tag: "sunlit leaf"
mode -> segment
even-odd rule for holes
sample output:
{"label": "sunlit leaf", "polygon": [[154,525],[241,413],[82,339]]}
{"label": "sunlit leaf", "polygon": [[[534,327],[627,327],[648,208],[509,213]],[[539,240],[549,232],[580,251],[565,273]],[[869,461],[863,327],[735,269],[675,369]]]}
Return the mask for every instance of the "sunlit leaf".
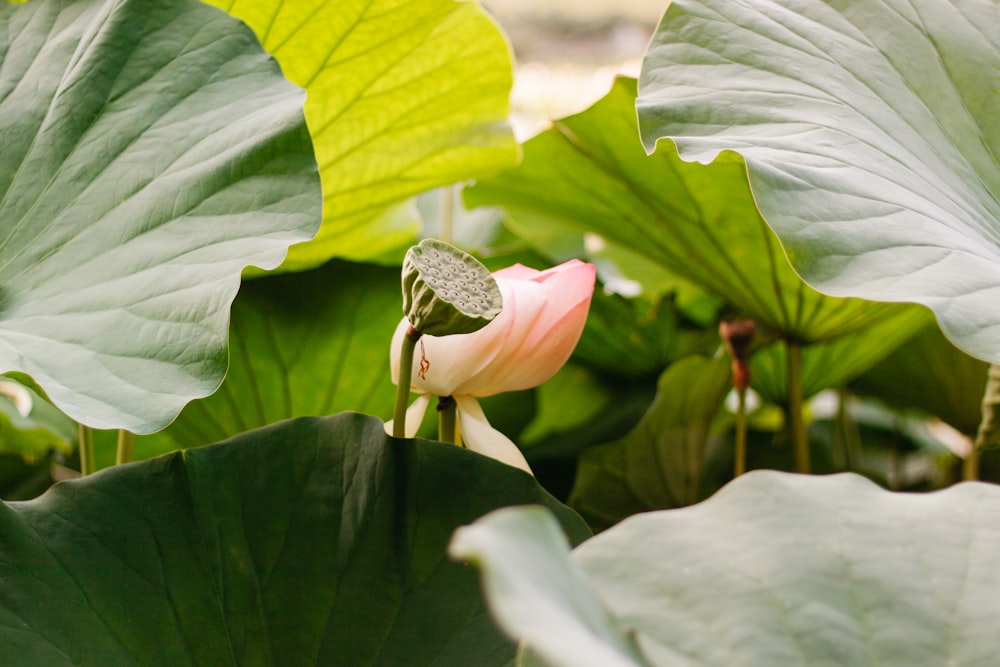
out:
{"label": "sunlit leaf", "polygon": [[405,199],[423,191],[492,172],[515,163],[519,152],[507,122],[512,74],[510,50],[505,37],[477,3],[448,0],[295,0],[210,0],[215,5],[246,21],[256,31],[265,49],[276,57],[287,77],[309,92],[305,109],[320,166],[324,195],[324,225],[315,241],[291,249],[286,270],[315,266],[332,256],[369,260],[412,241],[419,221]]}
{"label": "sunlit leaf", "polygon": [[501,205],[525,226],[556,225],[596,234],[639,253],[719,297],[733,309],[757,321],[759,325],[804,342],[829,339],[862,328],[883,316],[887,309],[880,304],[826,297],[809,288],[790,268],[779,243],[757,211],[747,183],[744,165],[733,156],[705,167],[686,163],[666,146],[649,158],[639,142],[634,109],[635,81],[620,78],[608,95],[587,111],[555,122],[553,128],[524,144],[525,159],[519,167],[483,180],[465,191],[469,205]]}

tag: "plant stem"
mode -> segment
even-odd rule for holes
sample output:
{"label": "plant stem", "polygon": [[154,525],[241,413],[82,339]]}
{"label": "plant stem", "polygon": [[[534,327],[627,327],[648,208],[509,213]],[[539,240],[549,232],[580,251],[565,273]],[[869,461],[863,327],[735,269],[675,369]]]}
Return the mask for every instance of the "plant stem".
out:
{"label": "plant stem", "polygon": [[963,463],[963,481],[975,481],[979,479],[979,464],[982,451],[986,448],[1000,444],[1000,365],[993,364],[989,367],[984,395],[982,402],[982,415],[975,439],[972,446],[972,450]]}
{"label": "plant stem", "polygon": [[116,466],[134,461],[134,451],[135,435],[129,431],[120,428],[118,435],[116,457]]}
{"label": "plant stem", "polygon": [[399,375],[396,399],[394,408],[393,429],[393,437],[404,438],[406,431],[406,413],[409,403],[409,396],[412,377],[413,356],[416,344],[422,334],[410,326],[403,338],[401,347]]}
{"label": "plant stem", "polygon": [[440,240],[448,243],[452,243],[453,231],[454,209],[454,187],[450,185],[441,188]]}
{"label": "plant stem", "polygon": [[734,459],[734,478],[746,473],[747,439],[746,393],[745,388],[737,389],[738,403],[736,415],[736,435]]}
{"label": "plant stem", "polygon": [[82,423],[78,425],[78,442],[81,476],[86,476],[94,472],[94,457],[93,434],[91,429]]}
{"label": "plant stem", "polygon": [[791,341],[786,341],[787,364],[789,433],[794,447],[796,472],[807,475],[811,470],[809,446],[803,416],[803,402],[801,372],[801,347],[798,343]]}
{"label": "plant stem", "polygon": [[439,397],[439,402],[437,408],[439,420],[439,435],[438,439],[442,442],[446,442],[452,444],[456,444],[456,426],[457,406],[455,401],[451,396]]}

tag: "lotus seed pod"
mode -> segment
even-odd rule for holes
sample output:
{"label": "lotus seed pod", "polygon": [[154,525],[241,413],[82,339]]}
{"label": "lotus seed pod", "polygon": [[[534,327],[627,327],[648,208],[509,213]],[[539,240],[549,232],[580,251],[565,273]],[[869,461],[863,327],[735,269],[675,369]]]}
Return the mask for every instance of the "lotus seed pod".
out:
{"label": "lotus seed pod", "polygon": [[425,239],[408,251],[404,259],[402,270],[403,311],[412,327],[423,334],[435,336],[470,333],[482,328],[496,317],[502,310],[502,297],[498,286],[487,268],[470,255],[446,243],[432,239]]}

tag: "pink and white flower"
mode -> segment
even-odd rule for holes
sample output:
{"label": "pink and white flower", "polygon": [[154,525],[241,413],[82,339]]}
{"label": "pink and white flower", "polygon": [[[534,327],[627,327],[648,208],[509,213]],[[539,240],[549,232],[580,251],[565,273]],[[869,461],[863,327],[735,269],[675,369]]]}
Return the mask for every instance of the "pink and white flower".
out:
{"label": "pink and white flower", "polygon": [[[595,267],[576,259],[544,271],[538,271],[518,264],[493,273],[503,297],[503,311],[489,324],[477,332],[441,337],[422,335],[414,357],[411,390],[422,394],[407,412],[407,437],[414,437],[432,396],[451,396],[456,401],[459,430],[466,445],[473,450],[530,472],[527,462],[517,446],[504,435],[491,427],[476,399],[504,392],[533,388],[551,378],[568,360],[583,331],[595,283]],[[393,382],[398,383],[400,346],[409,324],[404,317],[396,329],[391,348],[391,369]]]}

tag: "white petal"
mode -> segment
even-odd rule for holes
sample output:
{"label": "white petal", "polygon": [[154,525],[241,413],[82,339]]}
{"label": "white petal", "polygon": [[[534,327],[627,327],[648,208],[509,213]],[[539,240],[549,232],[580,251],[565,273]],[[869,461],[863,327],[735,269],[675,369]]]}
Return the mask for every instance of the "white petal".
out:
{"label": "white petal", "polygon": [[9,399],[15,408],[22,417],[26,417],[31,413],[33,406],[33,401],[31,396],[23,385],[13,381],[7,380],[0,380],[0,394]]}
{"label": "white petal", "polygon": [[[406,413],[405,438],[414,438],[422,422],[427,408],[432,397],[428,394],[422,394],[408,408]],[[384,425],[386,434],[393,436],[393,424],[394,420],[388,420]]]}
{"label": "white petal", "polygon": [[493,458],[514,467],[519,468],[531,474],[532,472],[519,448],[506,436],[491,426],[476,399],[470,396],[455,396],[459,426],[463,438],[468,448],[479,453]]}

